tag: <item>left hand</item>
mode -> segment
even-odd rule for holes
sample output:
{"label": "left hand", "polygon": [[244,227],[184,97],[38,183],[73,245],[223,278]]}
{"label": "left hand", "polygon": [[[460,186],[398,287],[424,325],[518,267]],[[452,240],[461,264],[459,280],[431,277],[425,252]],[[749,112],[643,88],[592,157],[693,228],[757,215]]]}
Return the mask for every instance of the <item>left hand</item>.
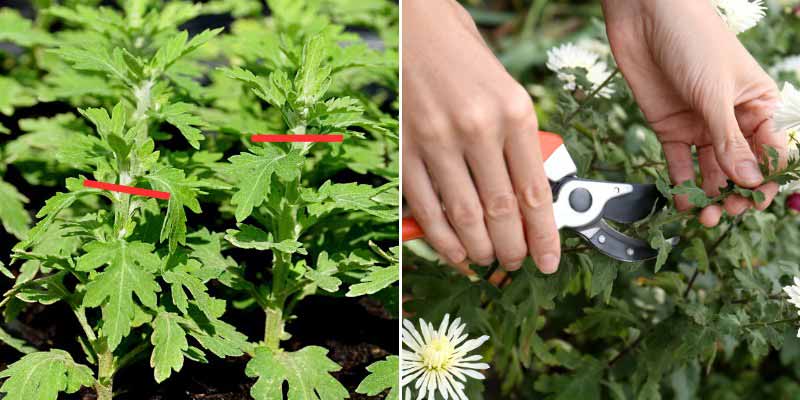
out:
{"label": "left hand", "polygon": [[[763,209],[769,205],[779,190],[776,183],[764,183],[757,162],[765,145],[775,148],[785,162],[787,142],[785,134],[773,132],[772,115],[779,97],[776,85],[728,28],[708,1],[685,0],[651,1],[603,0],[608,34],[614,56],[638,103],[662,144],[672,181],[676,185],[695,178],[692,145],[696,148],[702,179],[702,187],[709,196],[716,196],[729,178],[740,186],[755,189],[764,193],[766,200],[758,204],[740,196],[731,196],[721,205],[711,205],[702,210],[699,216],[700,223],[710,227],[718,225],[723,209],[732,215],[738,215],[752,207]],[[690,208],[688,200],[679,196],[676,200],[677,208],[684,210]]]}

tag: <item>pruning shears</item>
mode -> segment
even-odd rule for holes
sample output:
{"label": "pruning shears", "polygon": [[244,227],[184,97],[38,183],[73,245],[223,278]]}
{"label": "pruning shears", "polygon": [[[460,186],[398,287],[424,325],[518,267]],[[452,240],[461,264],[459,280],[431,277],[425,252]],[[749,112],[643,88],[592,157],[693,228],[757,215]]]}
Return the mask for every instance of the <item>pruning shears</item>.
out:
{"label": "pruning shears", "polygon": [[[654,184],[633,184],[582,179],[577,176],[577,168],[560,135],[548,132],[538,132],[545,170],[553,194],[555,219],[558,229],[567,228],[573,230],[595,248],[608,256],[621,261],[634,262],[655,258],[659,253],[642,240],[625,235],[608,224],[607,220],[622,224],[629,224],[646,218],[654,209],[664,207],[666,201]],[[424,237],[424,232],[413,218],[404,218],[402,228],[403,242]],[[676,243],[678,238],[671,238],[670,242]]]}

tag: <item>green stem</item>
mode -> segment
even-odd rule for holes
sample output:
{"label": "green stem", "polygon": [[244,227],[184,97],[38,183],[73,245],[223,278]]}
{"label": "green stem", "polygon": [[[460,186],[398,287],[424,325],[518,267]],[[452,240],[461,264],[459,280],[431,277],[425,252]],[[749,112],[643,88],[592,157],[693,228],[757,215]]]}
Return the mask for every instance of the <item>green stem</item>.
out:
{"label": "green stem", "polygon": [[137,346],[133,349],[129,351],[123,356],[117,360],[114,370],[119,370],[123,368],[138,359],[144,351],[148,349],[150,346],[149,342],[145,341]]}
{"label": "green stem", "polygon": [[575,118],[584,108],[593,99],[600,93],[600,91],[610,84],[613,79],[619,72],[619,68],[615,68],[615,70],[596,88],[590,93],[588,97],[583,100],[579,105],[577,109],[570,114],[565,120],[565,125],[569,125],[573,118]]}
{"label": "green stem", "polygon": [[279,348],[280,342],[284,332],[283,305],[274,304],[265,309],[266,317],[264,336],[264,342],[267,347],[272,350],[276,350]]}
{"label": "green stem", "polygon": [[781,324],[786,323],[791,323],[800,321],[800,317],[793,317],[795,318],[790,318],[773,321],[761,321],[753,323],[743,325],[743,328],[764,327],[768,326]]}
{"label": "green stem", "polygon": [[113,394],[114,359],[113,354],[110,350],[106,350],[98,354],[98,367],[97,380],[95,387],[97,394],[97,400],[112,400]]}

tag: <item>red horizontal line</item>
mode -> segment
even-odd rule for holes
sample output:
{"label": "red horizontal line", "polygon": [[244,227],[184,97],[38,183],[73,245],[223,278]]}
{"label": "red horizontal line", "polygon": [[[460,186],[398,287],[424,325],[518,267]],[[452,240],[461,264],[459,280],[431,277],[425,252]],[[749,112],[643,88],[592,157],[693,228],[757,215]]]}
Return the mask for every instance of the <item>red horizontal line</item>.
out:
{"label": "red horizontal line", "polygon": [[89,180],[83,180],[83,186],[93,188],[130,194],[140,196],[151,197],[166,200],[170,199],[170,193],[161,191],[151,190],[122,185],[108,183]]}
{"label": "red horizontal line", "polygon": [[303,134],[284,134],[272,135],[261,134],[257,135],[252,135],[250,139],[254,142],[343,142],[343,135],[337,134],[323,134],[319,135]]}

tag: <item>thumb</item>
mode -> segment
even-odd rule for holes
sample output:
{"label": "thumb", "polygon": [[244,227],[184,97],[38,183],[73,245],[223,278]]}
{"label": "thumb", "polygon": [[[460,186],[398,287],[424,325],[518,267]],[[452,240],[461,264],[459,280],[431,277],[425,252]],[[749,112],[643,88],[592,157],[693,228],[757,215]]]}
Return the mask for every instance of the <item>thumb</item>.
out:
{"label": "thumb", "polygon": [[716,159],[723,172],[737,185],[750,188],[757,187],[763,180],[756,157],[753,153],[749,144],[742,133],[737,120],[732,102],[714,102],[726,105],[721,109],[717,107],[704,113],[711,135]]}

